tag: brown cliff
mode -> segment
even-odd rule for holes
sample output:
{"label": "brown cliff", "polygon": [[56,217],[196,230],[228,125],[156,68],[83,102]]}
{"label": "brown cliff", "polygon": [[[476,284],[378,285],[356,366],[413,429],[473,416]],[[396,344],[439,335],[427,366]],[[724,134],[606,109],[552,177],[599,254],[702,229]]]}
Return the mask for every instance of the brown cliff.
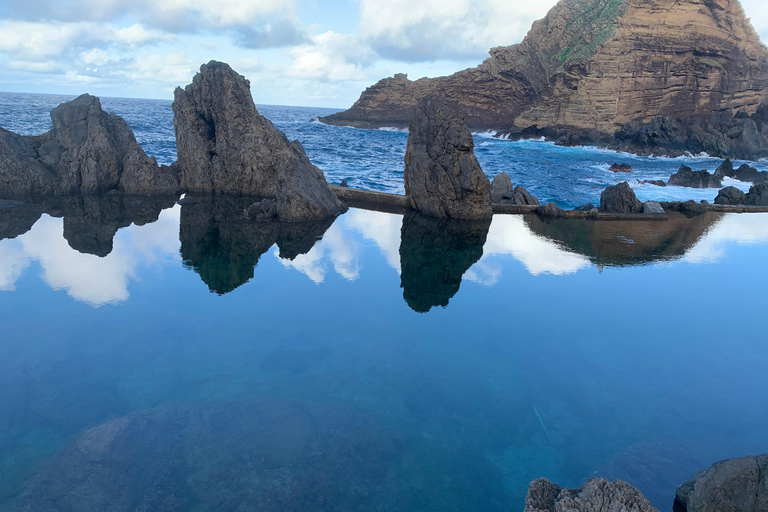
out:
{"label": "brown cliff", "polygon": [[407,127],[414,104],[437,87],[463,112],[470,128],[519,132],[527,128],[573,131],[594,140],[612,140],[614,133],[629,123],[644,125],[659,117],[686,120],[696,115],[735,114],[741,109],[752,115],[761,103],[768,100],[768,49],[762,43],[737,0],[561,0],[542,20],[536,21],[521,44],[491,49],[491,57],[478,66],[447,77],[409,81],[404,74],[385,79],[365,91],[351,109],[322,119],[325,123],[368,128],[386,126]]}

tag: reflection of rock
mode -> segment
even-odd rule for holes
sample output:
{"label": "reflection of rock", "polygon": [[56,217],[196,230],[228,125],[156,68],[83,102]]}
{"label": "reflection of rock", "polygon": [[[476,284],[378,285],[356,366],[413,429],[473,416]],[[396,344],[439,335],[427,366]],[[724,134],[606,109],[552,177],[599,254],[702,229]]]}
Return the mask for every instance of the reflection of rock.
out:
{"label": "reflection of rock", "polygon": [[311,164],[299,141],[292,142],[256,109],[250,90],[250,83],[226,64],[213,61],[203,65],[191,84],[184,89],[176,88],[173,106],[182,187],[191,193],[243,195],[276,198],[275,217],[286,221],[295,222],[330,218],[341,212],[344,208],[329,187],[321,170]]}
{"label": "reflection of rock", "polygon": [[[166,406],[112,420],[83,433],[31,476],[17,505],[18,512],[126,512],[140,510],[184,511],[189,510],[257,510],[263,512],[301,512],[325,510],[506,510],[503,505],[508,502],[499,470],[484,458],[462,456],[446,448],[433,449],[424,438],[408,438],[368,416],[361,415],[342,406],[250,401],[189,407]],[[458,468],[452,458],[463,460]]]}
{"label": "reflection of rock", "polygon": [[181,255],[186,265],[194,269],[213,292],[224,294],[232,291],[251,279],[254,274],[254,268],[262,255],[277,242],[282,258],[293,259],[300,254],[306,254],[322,236],[333,222],[333,218],[322,221],[297,223],[255,222],[244,218],[243,211],[253,199],[212,196],[198,198],[195,202],[182,205],[180,231]]}
{"label": "reflection of rock", "polygon": [[179,192],[179,182],[174,168],[158,166],[154,158],[149,158],[139,146],[129,125],[120,117],[103,111],[98,98],[86,94],[60,105],[51,111],[52,130],[38,136],[22,136],[0,129],[0,191],[7,196],[89,194],[117,190],[132,195],[171,195]]}
{"label": "reflection of rock", "polygon": [[93,254],[102,257],[112,253],[113,239],[118,230],[132,224],[141,225],[156,222],[162,210],[173,206],[176,197],[147,197],[127,196],[120,194],[102,195],[68,196],[47,198],[43,200],[31,201],[25,206],[7,209],[0,209],[0,239],[11,238],[27,232],[43,213],[62,218],[64,237],[72,248],[82,253]]}
{"label": "reflection of rock", "polygon": [[689,219],[678,213],[669,213],[669,220],[664,222],[635,220],[629,221],[592,222],[581,219],[560,219],[544,221],[533,215],[525,215],[525,222],[533,232],[558,242],[571,251],[588,256],[594,264],[619,266],[643,264],[659,260],[667,260],[684,256],[723,214],[710,213]]}
{"label": "reflection of rock", "polygon": [[618,480],[613,482],[603,479],[592,479],[587,481],[581,489],[565,489],[543,478],[533,481],[530,485],[526,499],[525,512],[592,512],[596,511],[605,512],[659,512],[643,496],[640,492],[629,484]]}
{"label": "reflection of rock", "polygon": [[491,221],[463,221],[434,219],[415,213],[404,216],[401,234],[400,256],[401,260],[401,283],[404,298],[410,307],[418,312],[426,312],[435,306],[447,306],[450,299],[458,292],[464,273],[481,258]]}
{"label": "reflection of rock", "polygon": [[405,159],[405,190],[413,209],[434,217],[471,220],[492,218],[490,183],[475,157],[473,137],[462,116],[451,108],[440,95],[433,95],[421,102],[416,109],[411,123]]}
{"label": "reflection of rock", "polygon": [[709,469],[697,472],[694,478],[680,486],[677,490],[674,505],[675,512],[761,512],[768,510],[768,454],[763,456],[724,460],[713,465]]}

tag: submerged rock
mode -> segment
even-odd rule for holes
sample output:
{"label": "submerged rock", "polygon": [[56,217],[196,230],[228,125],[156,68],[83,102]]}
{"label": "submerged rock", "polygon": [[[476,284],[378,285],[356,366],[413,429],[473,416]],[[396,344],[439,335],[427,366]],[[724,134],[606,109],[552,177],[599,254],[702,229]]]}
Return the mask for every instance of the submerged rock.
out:
{"label": "submerged rock", "polygon": [[85,94],[73,100],[59,105],[51,113],[53,129],[39,136],[21,136],[0,128],[0,196],[93,194],[116,190],[129,195],[172,195],[179,192],[179,182],[174,167],[159,167],[155,159],[147,156],[138,144],[130,127],[121,117],[104,112],[97,97]]}
{"label": "submerged rock", "polygon": [[182,188],[195,194],[224,194],[275,198],[277,204],[275,218],[287,221],[319,220],[335,216],[345,209],[330,189],[321,170],[311,164],[299,141],[290,142],[285,135],[257,111],[250,90],[250,83],[225,63],[212,61],[201,66],[200,71],[185,89],[176,88],[173,107]]}
{"label": "submerged rock", "polygon": [[683,484],[677,489],[674,504],[674,512],[765,512],[768,508],[768,454],[759,456],[725,460],[712,465],[709,469],[697,472],[693,479]]}
{"label": "submerged rock", "polygon": [[609,186],[601,193],[600,206],[599,210],[602,212],[613,213],[643,213],[643,204],[637,198],[629,183],[625,181],[613,186]]}
{"label": "submerged rock", "polygon": [[714,200],[715,204],[724,205],[741,205],[746,204],[746,194],[738,188],[730,186],[720,190],[717,196]]}
{"label": "submerged rock", "polygon": [[632,168],[629,164],[623,163],[619,164],[617,163],[613,163],[609,169],[609,170],[615,173],[620,172],[626,173],[630,173],[632,172]]}
{"label": "submerged rock", "polygon": [[670,185],[694,188],[718,188],[722,187],[722,182],[719,178],[711,174],[706,170],[694,171],[688,166],[682,165],[678,171],[670,177],[668,184]]}
{"label": "submerged rock", "polygon": [[474,146],[472,135],[464,122],[463,116],[452,109],[440,95],[431,95],[418,105],[412,118],[405,159],[405,190],[413,209],[434,217],[469,220],[487,219],[492,217],[490,182],[482,170],[473,152]]}
{"label": "submerged rock", "polygon": [[658,512],[639,491],[628,483],[618,480],[613,482],[603,479],[592,479],[587,481],[581,489],[565,489],[543,478],[532,482],[527,493],[524,512]]}

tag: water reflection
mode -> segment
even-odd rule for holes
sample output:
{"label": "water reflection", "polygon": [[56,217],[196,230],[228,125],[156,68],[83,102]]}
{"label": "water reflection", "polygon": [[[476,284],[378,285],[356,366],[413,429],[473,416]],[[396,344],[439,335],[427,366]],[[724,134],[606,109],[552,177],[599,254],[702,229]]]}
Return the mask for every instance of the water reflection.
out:
{"label": "water reflection", "polygon": [[435,306],[447,306],[450,300],[459,290],[463,274],[481,258],[491,222],[490,220],[474,222],[451,220],[434,219],[415,213],[404,216],[401,233],[400,257],[401,265],[401,285],[406,303],[417,312],[427,312]]}
{"label": "water reflection", "polygon": [[277,244],[280,257],[289,260],[295,260],[298,256],[308,253],[333,223],[334,219],[317,222],[298,223],[254,222],[244,219],[243,210],[253,201],[246,198],[237,199],[217,197],[199,198],[182,206],[180,225],[181,255],[185,265],[197,272],[213,293],[226,294],[241,286],[254,277],[254,269],[262,255],[268,251],[272,245]]}

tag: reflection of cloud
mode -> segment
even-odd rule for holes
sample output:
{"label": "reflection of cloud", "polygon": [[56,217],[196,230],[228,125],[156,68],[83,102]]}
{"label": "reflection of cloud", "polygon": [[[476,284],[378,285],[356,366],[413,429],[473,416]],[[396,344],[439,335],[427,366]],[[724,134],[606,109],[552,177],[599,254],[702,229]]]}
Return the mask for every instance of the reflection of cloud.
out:
{"label": "reflection of cloud", "polygon": [[[43,215],[28,233],[18,237],[18,245],[16,249],[22,256],[16,255],[16,275],[10,274],[13,280],[9,282],[2,281],[9,273],[3,258],[4,251],[0,250],[0,285],[5,285],[5,289],[13,289],[13,284],[31,260],[38,260],[42,268],[44,281],[55,290],[65,289],[71,297],[97,307],[105,304],[116,303],[127,300],[129,296],[128,287],[130,281],[136,279],[136,267],[151,264],[163,258],[178,259],[179,247],[178,235],[179,207],[162,212],[157,222],[141,227],[133,225],[116,234],[113,251],[105,258],[80,253],[72,249],[62,235],[62,220]],[[25,265],[20,270],[18,261]]]}
{"label": "reflection of cloud", "polygon": [[518,215],[495,215],[490,228],[483,256],[477,264],[468,270],[464,277],[468,280],[492,287],[502,275],[500,265],[493,260],[500,255],[510,255],[522,263],[532,275],[547,273],[558,275],[571,274],[590,265],[587,257],[566,251],[550,240],[536,235],[526,226],[523,217]]}
{"label": "reflection of cloud", "polygon": [[275,249],[273,253],[285,268],[292,268],[304,274],[318,285],[324,281],[327,270],[323,261],[327,253],[336,272],[347,280],[353,281],[359,278],[360,272],[360,267],[358,259],[359,248],[355,242],[347,237],[344,230],[335,223],[326,231],[321,240],[316,243],[308,253],[299,255],[292,260],[279,258],[279,248]]}
{"label": "reflection of cloud", "polygon": [[738,244],[742,245],[759,244],[768,244],[768,213],[749,213],[747,214],[727,214],[705,234],[691,250],[685,256],[683,260],[690,263],[714,263],[722,258],[728,245]]}
{"label": "reflection of cloud", "polygon": [[382,252],[390,266],[400,273],[400,247],[402,220],[402,216],[358,209],[351,209],[342,219],[347,227],[362,233],[363,237],[376,243]]}
{"label": "reflection of cloud", "polygon": [[29,258],[20,247],[20,241],[13,239],[0,241],[0,291],[14,291],[16,282],[23,272],[30,264]]}

